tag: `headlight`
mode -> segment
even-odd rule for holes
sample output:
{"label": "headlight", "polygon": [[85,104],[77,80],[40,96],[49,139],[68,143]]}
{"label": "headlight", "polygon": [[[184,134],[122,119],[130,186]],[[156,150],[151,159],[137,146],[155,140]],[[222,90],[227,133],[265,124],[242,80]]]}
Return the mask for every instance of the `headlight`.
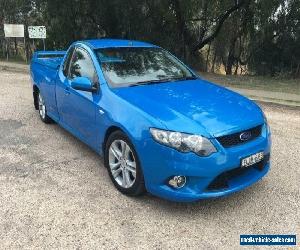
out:
{"label": "headlight", "polygon": [[197,135],[192,135],[178,132],[174,132],[163,130],[152,128],[150,128],[150,132],[155,140],[160,143],[173,148],[181,152],[193,152],[200,156],[208,156],[217,151],[213,144],[210,141],[210,140],[204,137]]}

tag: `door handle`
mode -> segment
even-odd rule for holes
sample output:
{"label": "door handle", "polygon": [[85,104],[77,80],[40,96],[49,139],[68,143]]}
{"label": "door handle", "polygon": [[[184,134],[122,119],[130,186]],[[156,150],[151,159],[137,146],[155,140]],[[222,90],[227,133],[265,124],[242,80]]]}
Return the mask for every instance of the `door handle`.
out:
{"label": "door handle", "polygon": [[65,93],[65,95],[69,95],[70,94],[70,90],[69,87],[65,87],[64,91]]}

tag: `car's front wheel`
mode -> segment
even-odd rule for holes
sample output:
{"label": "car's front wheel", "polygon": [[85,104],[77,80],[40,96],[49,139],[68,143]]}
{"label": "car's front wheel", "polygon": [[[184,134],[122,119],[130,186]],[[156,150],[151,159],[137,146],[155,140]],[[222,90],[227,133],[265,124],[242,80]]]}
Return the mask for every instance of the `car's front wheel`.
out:
{"label": "car's front wheel", "polygon": [[107,168],[111,179],[114,184],[119,191],[125,194],[133,196],[137,196],[142,194],[145,192],[144,179],[143,174],[138,157],[133,145],[128,138],[124,133],[120,131],[116,131],[111,134],[108,139],[106,143],[105,152],[105,165]]}

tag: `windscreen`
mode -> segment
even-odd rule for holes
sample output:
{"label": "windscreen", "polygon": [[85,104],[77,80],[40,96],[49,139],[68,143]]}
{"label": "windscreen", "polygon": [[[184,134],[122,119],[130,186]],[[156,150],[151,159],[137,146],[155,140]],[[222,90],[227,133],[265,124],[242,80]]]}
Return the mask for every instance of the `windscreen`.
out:
{"label": "windscreen", "polygon": [[159,48],[123,47],[118,48],[108,48],[95,50],[102,69],[104,75],[110,86],[115,87],[134,86],[155,83],[172,81],[191,78],[195,78],[191,71],[168,52]]}

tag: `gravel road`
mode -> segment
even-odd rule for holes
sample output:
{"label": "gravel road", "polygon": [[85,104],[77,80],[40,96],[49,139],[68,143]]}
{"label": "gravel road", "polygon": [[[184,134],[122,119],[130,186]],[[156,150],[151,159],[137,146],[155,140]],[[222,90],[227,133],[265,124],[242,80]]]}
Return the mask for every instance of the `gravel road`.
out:
{"label": "gravel road", "polygon": [[85,145],[57,125],[46,125],[41,122],[32,104],[32,92],[28,74],[0,71],[0,208],[0,249],[51,249],[55,248],[64,249],[180,249],[239,249],[239,234],[299,234],[300,230],[300,187],[300,109],[266,104],[261,104],[267,115],[273,134],[272,167],[270,172],[262,181],[243,191],[225,198],[206,200],[188,204],[170,202],[148,195],[138,198],[129,198],[119,193],[113,186],[100,157]]}

